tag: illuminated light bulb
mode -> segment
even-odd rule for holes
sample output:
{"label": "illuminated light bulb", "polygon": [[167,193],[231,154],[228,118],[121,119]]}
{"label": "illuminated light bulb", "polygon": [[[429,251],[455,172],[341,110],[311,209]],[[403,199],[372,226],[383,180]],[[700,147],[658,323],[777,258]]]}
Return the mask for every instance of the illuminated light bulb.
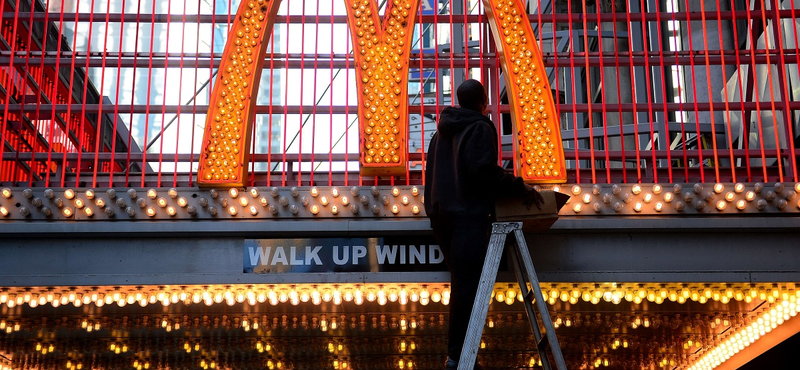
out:
{"label": "illuminated light bulb", "polygon": [[320,210],[318,205],[312,205],[310,209],[310,211],[313,215],[317,215],[318,214]]}
{"label": "illuminated light bulb", "polygon": [[391,206],[391,212],[396,215],[397,214],[400,212],[400,207],[396,204],[395,204]]}
{"label": "illuminated light bulb", "polygon": [[175,216],[177,212],[176,213],[176,208],[174,206],[170,206],[166,208],[167,212],[170,216]]}
{"label": "illuminated light bulb", "polygon": [[736,206],[739,211],[744,210],[746,207],[746,201],[744,200],[740,200],[736,202]]}
{"label": "illuminated light bulb", "polygon": [[341,199],[341,203],[346,206],[349,205],[350,202],[348,197],[347,196],[343,196]]}
{"label": "illuminated light bulb", "polygon": [[740,183],[736,183],[734,186],[734,192],[738,194],[743,192],[745,188],[744,184]]}
{"label": "illuminated light bulb", "polygon": [[653,195],[649,193],[647,193],[644,197],[644,199],[643,199],[645,203],[650,203],[652,201]]}
{"label": "illuminated light bulb", "polygon": [[395,187],[393,187],[391,191],[392,195],[396,197],[399,196],[400,192],[399,188]]}
{"label": "illuminated light bulb", "polygon": [[238,212],[238,210],[235,206],[232,206],[228,207],[228,212],[231,216],[235,216]]}
{"label": "illuminated light bulb", "polygon": [[75,196],[75,194],[73,190],[71,189],[66,189],[64,193],[65,198],[66,198],[70,200],[74,198]]}
{"label": "illuminated light bulb", "polygon": [[636,184],[632,186],[631,191],[634,195],[638,195],[641,191],[641,185],[637,184]]}
{"label": "illuminated light bulb", "polygon": [[320,204],[323,206],[327,206],[329,203],[329,201],[327,197],[326,196],[322,196],[320,199]]}
{"label": "illuminated light bulb", "polygon": [[640,202],[636,202],[634,206],[634,210],[637,212],[641,212],[642,208],[642,203]]}
{"label": "illuminated light bulb", "polygon": [[7,208],[3,206],[0,206],[0,216],[7,217],[9,214],[9,212]]}
{"label": "illuminated light bulb", "polygon": [[755,192],[753,191],[748,191],[745,195],[745,199],[749,202],[754,200],[755,198]]}
{"label": "illuminated light bulb", "polygon": [[721,200],[717,202],[716,207],[719,211],[724,211],[726,207],[727,203],[725,202],[727,201]]}
{"label": "illuminated light bulb", "polygon": [[84,203],[82,199],[76,199],[75,202],[75,207],[79,209],[84,207]]}
{"label": "illuminated light bulb", "polygon": [[247,207],[249,203],[248,198],[244,197],[240,197],[242,198],[239,198],[239,202],[242,207]]}
{"label": "illuminated light bulb", "polygon": [[156,211],[154,207],[147,207],[146,209],[146,213],[149,217],[153,217],[156,215]]}
{"label": "illuminated light bulb", "polygon": [[658,212],[661,212],[663,209],[663,204],[661,202],[657,202],[655,205],[654,209]]}
{"label": "illuminated light bulb", "polygon": [[239,193],[238,189],[234,188],[230,188],[232,189],[229,189],[229,195],[233,198],[237,198],[239,194]]}
{"label": "illuminated light bulb", "polygon": [[592,199],[592,198],[591,194],[587,193],[585,193],[582,197],[582,201],[586,204],[590,203]]}
{"label": "illuminated light bulb", "polygon": [[157,200],[157,204],[161,207],[163,208],[166,207],[167,203],[166,199],[162,197],[159,197]]}
{"label": "illuminated light bulb", "polygon": [[580,213],[582,210],[582,205],[579,203],[575,203],[573,207],[573,211],[576,213]]}
{"label": "illuminated light bulb", "polygon": [[152,199],[156,199],[157,195],[157,191],[154,189],[149,189],[147,192],[147,196]]}
{"label": "illuminated light bulb", "polygon": [[339,213],[338,206],[334,205],[331,208],[331,213],[335,215]]}
{"label": "illuminated light bulb", "polygon": [[662,191],[663,190],[661,185],[659,184],[655,184],[652,189],[653,193],[657,195],[661,193]]}
{"label": "illuminated light bulb", "polygon": [[85,191],[85,195],[87,199],[93,199],[95,195],[95,192],[91,189],[89,189]]}
{"label": "illuminated light bulb", "polygon": [[[411,192],[412,196],[418,196],[420,193],[419,189],[416,185],[411,188]],[[795,187],[798,188],[797,192],[800,193],[800,183],[797,183],[799,184]]]}
{"label": "illuminated light bulb", "polygon": [[576,185],[572,187],[572,192],[575,196],[576,195],[580,194],[581,190],[581,187],[577,185]]}
{"label": "illuminated light bulb", "polygon": [[337,198],[340,194],[339,189],[336,187],[335,187],[331,189],[331,195],[335,198]]}
{"label": "illuminated light bulb", "polygon": [[259,200],[260,204],[263,206],[267,206],[269,203],[267,198],[265,197],[261,197]]}
{"label": "illuminated light bulb", "polygon": [[94,211],[91,208],[87,207],[88,208],[84,208],[84,213],[87,215],[85,216],[92,217],[94,215]]}
{"label": "illuminated light bulb", "polygon": [[317,197],[319,196],[319,189],[316,187],[312,187],[310,191],[311,196],[316,198]]}
{"label": "illuminated light bulb", "polygon": [[714,192],[718,194],[720,194],[724,189],[724,185],[720,183],[716,183],[713,188]]}
{"label": "illuminated light bulb", "polygon": [[181,197],[179,198],[178,198],[177,202],[180,207],[184,208],[186,207],[188,203],[186,198],[185,197]]}
{"label": "illuminated light bulb", "polygon": [[[417,205],[413,205],[412,208],[412,212],[415,216],[416,215],[420,213],[420,207]],[[798,202],[798,206],[800,207],[800,202]]]}
{"label": "illuminated light bulb", "polygon": [[[9,198],[11,198],[12,194],[12,193],[11,189],[7,188],[3,188],[2,191],[2,196],[8,199]],[[67,191],[71,191],[69,188]],[[70,197],[69,199],[71,199]],[[66,192],[65,193],[66,195]]]}

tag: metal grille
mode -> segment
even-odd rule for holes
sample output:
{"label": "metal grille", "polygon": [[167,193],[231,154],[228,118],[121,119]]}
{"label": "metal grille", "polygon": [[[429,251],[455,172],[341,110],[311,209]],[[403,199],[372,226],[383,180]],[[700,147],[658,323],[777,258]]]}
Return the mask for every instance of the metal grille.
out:
{"label": "metal grille", "polygon": [[[529,18],[538,37],[560,117],[569,183],[585,183],[797,181],[800,78],[796,0],[770,1],[713,0],[569,1],[529,0]],[[0,182],[33,186],[194,186],[211,87],[238,1],[224,0],[142,1],[2,0],[0,36],[0,130],[2,134]],[[424,185],[421,173],[428,139],[435,130],[436,113],[454,103],[450,93],[466,78],[481,79],[490,91],[490,115],[500,128],[501,162],[513,172],[512,134],[514,130],[499,61],[481,1],[468,0],[423,0],[419,8],[409,75],[408,172],[403,176],[377,178],[358,175],[358,130],[354,64],[344,1],[286,1],[282,3],[264,64],[253,131],[250,186],[323,185]]]}

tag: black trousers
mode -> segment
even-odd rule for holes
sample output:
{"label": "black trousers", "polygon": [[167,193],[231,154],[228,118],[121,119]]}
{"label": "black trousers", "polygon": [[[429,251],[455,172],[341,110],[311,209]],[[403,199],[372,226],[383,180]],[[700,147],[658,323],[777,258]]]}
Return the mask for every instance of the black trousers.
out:
{"label": "black trousers", "polygon": [[451,274],[451,292],[449,309],[448,356],[455,361],[459,360],[464,342],[488,246],[491,229],[491,221],[488,216],[483,218],[456,216],[451,217],[439,216],[431,218],[431,224],[436,239],[444,253],[445,261]]}

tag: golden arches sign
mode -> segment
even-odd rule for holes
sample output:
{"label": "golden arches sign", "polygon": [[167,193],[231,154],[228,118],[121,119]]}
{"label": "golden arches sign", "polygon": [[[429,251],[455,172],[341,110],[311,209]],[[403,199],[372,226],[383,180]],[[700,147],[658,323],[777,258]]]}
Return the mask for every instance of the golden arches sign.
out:
{"label": "golden arches sign", "polygon": [[[420,0],[391,0],[381,22],[377,0],[344,0],[347,6],[348,21],[354,46],[358,95],[359,140],[361,173],[366,176],[404,175],[407,167],[408,95],[408,71],[415,17]],[[247,183],[251,129],[261,72],[280,0],[246,0],[241,3],[224,50],[207,116],[198,174],[198,184],[202,186],[242,186]],[[512,120],[515,124],[514,145],[518,174],[529,183],[561,183],[566,181],[565,164],[558,117],[540,52],[524,7],[519,0],[483,0],[504,73],[511,108]]]}

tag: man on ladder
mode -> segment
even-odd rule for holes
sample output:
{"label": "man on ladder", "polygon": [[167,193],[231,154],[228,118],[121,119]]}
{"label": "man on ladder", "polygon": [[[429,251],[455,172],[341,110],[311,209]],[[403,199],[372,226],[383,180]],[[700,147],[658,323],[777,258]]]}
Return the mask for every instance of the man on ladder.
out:
{"label": "man on ladder", "polygon": [[[467,80],[457,88],[457,96],[460,107],[447,107],[440,114],[436,132],[430,142],[427,157],[424,201],[434,234],[444,253],[445,261],[451,274],[451,290],[447,358],[445,366],[446,370],[457,370],[461,354],[490,240],[490,233],[494,216],[495,200],[501,197],[511,197],[522,198],[528,207],[534,205],[539,209],[543,203],[543,197],[520,178],[506,173],[498,164],[499,153],[497,131],[491,120],[485,115],[488,102],[488,96],[482,84],[476,80]],[[483,369],[477,363],[474,369]]]}

